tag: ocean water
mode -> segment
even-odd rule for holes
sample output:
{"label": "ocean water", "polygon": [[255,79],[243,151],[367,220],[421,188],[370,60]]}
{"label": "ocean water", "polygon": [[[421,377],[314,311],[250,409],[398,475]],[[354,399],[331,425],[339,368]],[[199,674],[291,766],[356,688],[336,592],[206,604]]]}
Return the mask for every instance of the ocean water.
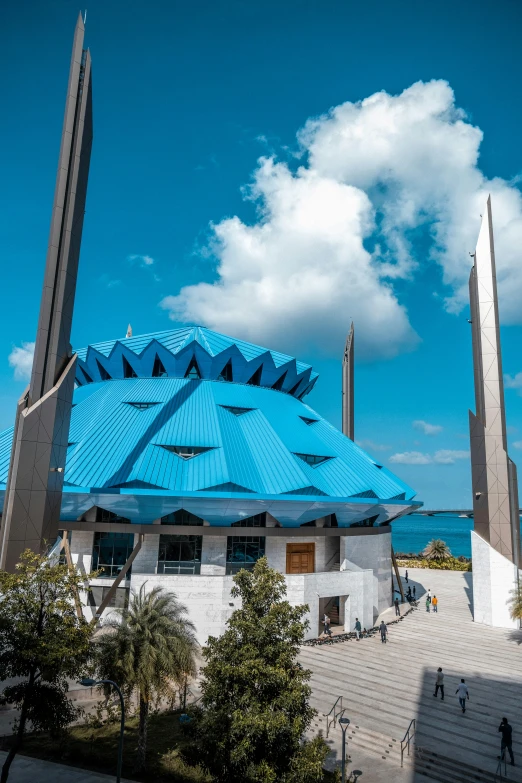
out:
{"label": "ocean water", "polygon": [[395,552],[411,553],[420,553],[433,538],[439,538],[445,541],[454,557],[460,556],[471,557],[471,547],[470,532],[473,528],[473,519],[447,515],[440,515],[429,517],[418,515],[411,515],[392,522],[392,543]]}

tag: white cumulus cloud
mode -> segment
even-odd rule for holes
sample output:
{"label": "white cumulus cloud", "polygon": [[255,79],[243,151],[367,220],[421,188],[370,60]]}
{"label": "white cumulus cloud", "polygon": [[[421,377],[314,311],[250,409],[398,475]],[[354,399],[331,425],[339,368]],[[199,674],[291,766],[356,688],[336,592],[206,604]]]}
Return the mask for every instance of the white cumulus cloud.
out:
{"label": "white cumulus cloud", "polygon": [[434,425],[422,420],[415,420],[412,424],[413,427],[427,435],[435,435],[441,432],[443,428],[441,425]]}
{"label": "white cumulus cloud", "polygon": [[424,465],[436,463],[437,464],[454,464],[456,460],[465,459],[469,458],[469,451],[461,450],[452,450],[444,449],[437,451],[433,454],[416,451],[412,451],[397,453],[391,456],[389,462],[397,464],[401,464]]}
{"label": "white cumulus cloud", "polygon": [[17,380],[26,380],[30,379],[32,367],[35,346],[35,342],[23,342],[21,346],[14,346],[8,357],[9,365],[14,368],[14,378]]}
{"label": "white cumulus cloud", "polygon": [[506,374],[504,376],[504,382],[505,388],[512,389],[517,389],[518,393],[522,395],[522,372],[520,372],[513,376]]}
{"label": "white cumulus cloud", "polygon": [[457,106],[450,84],[441,80],[415,84],[394,97],[381,91],[358,103],[347,102],[306,123],[298,134],[302,165],[296,168],[271,156],[260,159],[244,198],[254,201],[259,213],[253,225],[231,216],[212,225],[210,243],[203,253],[215,255],[217,280],[183,287],[177,296],[167,296],[161,304],[175,320],[192,321],[251,340],[288,347],[319,344],[323,351],[339,352],[351,319],[356,322],[358,358],[391,356],[414,347],[418,340],[394,286],[398,279],[412,278],[422,263],[440,263],[447,287],[441,300],[450,311],[457,312],[466,304],[470,260],[468,252],[474,248],[487,195],[492,194],[501,316],[504,323],[521,323],[522,264],[519,257],[522,244],[522,197],[514,184],[500,178],[487,179],[477,166],[482,133]]}
{"label": "white cumulus cloud", "polygon": [[403,464],[407,464],[422,465],[429,464],[433,461],[430,455],[417,451],[406,451],[408,452],[396,453],[389,458],[390,463]]}
{"label": "white cumulus cloud", "polygon": [[366,449],[372,452],[385,451],[392,449],[389,445],[378,443],[373,441],[369,439],[357,439],[356,442],[361,448]]}
{"label": "white cumulus cloud", "polygon": [[522,450],[522,441],[516,441],[512,444],[514,448],[518,450]]}
{"label": "white cumulus cloud", "polygon": [[154,263],[154,258],[148,255],[133,254],[128,256],[127,259],[130,263],[138,263],[143,266],[152,266]]}

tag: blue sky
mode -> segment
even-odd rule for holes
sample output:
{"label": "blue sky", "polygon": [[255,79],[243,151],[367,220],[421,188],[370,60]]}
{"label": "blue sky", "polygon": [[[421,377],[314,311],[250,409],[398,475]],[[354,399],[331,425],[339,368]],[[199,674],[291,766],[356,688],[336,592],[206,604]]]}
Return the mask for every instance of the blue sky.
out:
{"label": "blue sky", "polygon": [[[172,2],[121,2],[90,0],[85,37],[92,53],[95,133],[73,335],[75,347],[124,335],[129,321],[136,335],[194,321],[310,361],[322,376],[307,402],[340,426],[340,356],[352,316],[356,323],[356,439],[412,486],[428,507],[470,506],[467,410],[474,407],[469,326],[465,284],[486,190],[491,190],[496,234],[507,407],[512,458],[522,458],[522,307],[522,210],[518,184],[522,166],[519,132],[522,114],[516,94],[522,79],[522,58],[518,39],[522,9],[514,0],[426,4],[251,0]],[[3,260],[2,328],[0,334],[0,427],[9,427],[24,380],[14,378],[13,360],[23,371],[23,345],[34,340],[42,281],[72,35],[79,6],[65,0],[22,2],[3,7],[0,28],[0,67],[3,74],[0,231]]]}

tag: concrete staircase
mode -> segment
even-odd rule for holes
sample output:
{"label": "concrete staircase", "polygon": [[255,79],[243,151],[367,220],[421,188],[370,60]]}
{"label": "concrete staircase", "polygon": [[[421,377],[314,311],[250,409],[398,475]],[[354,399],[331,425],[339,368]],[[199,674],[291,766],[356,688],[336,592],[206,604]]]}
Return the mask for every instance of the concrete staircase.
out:
{"label": "concrete staircase", "polygon": [[[490,628],[473,623],[470,611],[470,573],[410,570],[410,584],[416,584],[418,597],[429,587],[439,599],[439,613],[427,613],[422,604],[400,622],[390,626],[388,643],[384,646],[378,637],[319,647],[303,647],[300,656],[302,666],[312,670],[312,705],[324,716],[341,694],[351,723],[347,733],[348,747],[373,757],[376,765],[390,767],[390,781],[403,780],[400,768],[400,742],[412,717],[417,721],[416,748],[404,766],[410,770],[408,781],[438,780],[442,783],[494,783],[500,748],[499,722],[505,714],[513,727],[515,762],[522,764],[522,633]],[[461,677],[465,677],[470,690],[470,701],[465,715],[460,712],[455,691]],[[440,664],[445,674],[446,697],[444,702],[433,697],[435,673]],[[331,729],[329,739],[338,756],[341,736],[340,728]],[[522,783],[522,769],[507,765],[508,780]],[[326,735],[326,722],[323,717],[314,728]],[[372,781],[370,764],[365,770],[365,781]]]}

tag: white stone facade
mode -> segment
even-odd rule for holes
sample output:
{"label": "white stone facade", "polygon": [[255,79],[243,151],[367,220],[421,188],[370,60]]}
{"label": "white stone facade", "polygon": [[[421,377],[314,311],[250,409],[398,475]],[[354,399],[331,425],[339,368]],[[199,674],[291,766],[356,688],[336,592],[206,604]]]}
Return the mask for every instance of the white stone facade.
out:
{"label": "white stone facade", "polygon": [[510,591],[515,588],[517,581],[517,567],[507,558],[502,555],[479,535],[475,531],[471,531],[472,555],[473,568],[472,572],[473,584],[473,611],[474,621],[496,627],[515,629],[519,627],[518,621],[511,620],[509,608]]}
{"label": "white stone facade", "polygon": [[[321,632],[321,613],[326,599],[338,598],[340,623],[345,625],[346,630],[353,630],[356,616],[365,628],[372,627],[377,614],[391,604],[391,546],[390,533],[380,533],[376,535],[305,535],[301,536],[265,535],[265,553],[270,566],[285,575],[288,599],[292,605],[307,604],[309,608],[306,618],[309,624],[307,638],[314,638]],[[158,585],[172,591],[187,608],[188,616],[196,626],[198,641],[203,645],[210,635],[221,635],[226,629],[226,622],[241,602],[232,598],[233,576],[226,574],[227,536],[207,533],[208,528],[200,529],[193,534],[202,534],[202,545],[200,574],[188,575],[157,574],[160,531],[145,535],[141,548],[133,562],[130,580],[123,581],[122,585],[138,591],[145,582],[148,590]],[[313,543],[315,547],[314,573],[286,574],[287,544]],[[73,560],[85,574],[91,570],[94,533],[76,530],[72,532],[71,549]],[[263,529],[244,529],[231,529],[231,535],[263,535]],[[113,579],[99,578],[91,581],[92,586],[108,587],[113,583]],[[105,618],[113,610],[109,608],[102,613]],[[92,611],[88,606],[87,613],[92,617]],[[135,535],[135,545],[139,538]]]}

